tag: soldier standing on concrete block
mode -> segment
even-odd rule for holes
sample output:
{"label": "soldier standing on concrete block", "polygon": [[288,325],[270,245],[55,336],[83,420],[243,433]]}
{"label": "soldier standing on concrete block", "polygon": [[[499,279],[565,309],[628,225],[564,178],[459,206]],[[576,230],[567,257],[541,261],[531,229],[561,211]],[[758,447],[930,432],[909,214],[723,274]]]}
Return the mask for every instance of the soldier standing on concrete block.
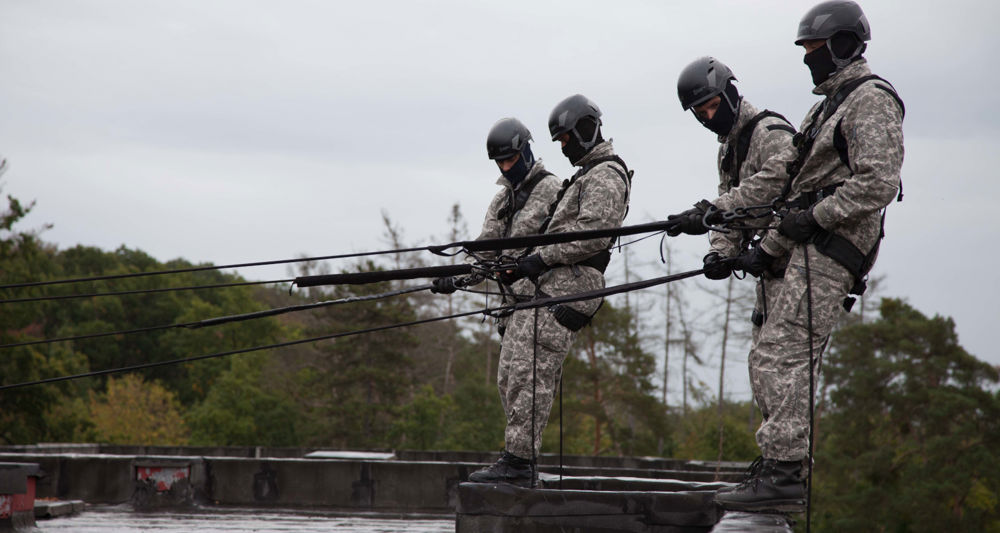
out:
{"label": "soldier standing on concrete block", "polygon": [[[481,232],[477,240],[534,235],[544,231],[543,225],[560,189],[560,180],[545,168],[540,159],[536,160],[530,147],[531,133],[523,123],[515,118],[505,118],[496,122],[489,131],[486,144],[488,157],[495,161],[501,172],[497,182],[502,188],[494,197],[487,210]],[[534,298],[534,286],[528,278],[510,281],[502,280],[499,285],[504,305]],[[492,472],[490,482],[501,481],[516,482],[522,478],[531,479],[531,471],[516,461],[501,457],[505,469]],[[475,275],[468,278],[445,277],[434,280],[432,292],[443,294],[453,293],[460,287],[476,285],[484,279]],[[480,259],[495,259],[501,256],[522,257],[528,250],[518,249],[479,252]],[[496,318],[502,346],[510,342],[505,334],[511,315],[507,314]],[[498,383],[507,381],[502,364],[499,369]],[[482,476],[478,472],[469,477],[471,481],[477,481]],[[500,399],[505,400],[503,387]]]}
{"label": "soldier standing on concrete block", "polygon": [[[717,135],[720,144],[717,159],[719,177],[718,194],[722,195],[737,187],[750,188],[763,186],[764,190],[754,191],[753,196],[771,199],[780,194],[782,188],[764,180],[750,180],[767,161],[787,151],[794,151],[792,140],[795,130],[782,115],[768,110],[760,111],[740,95],[733,83],[736,79],[729,67],[712,57],[702,57],[692,62],[682,70],[677,83],[678,96],[683,109],[690,110],[701,124]],[[727,279],[732,272],[731,264],[723,260],[735,257],[751,246],[755,237],[762,238],[766,230],[745,230],[710,233],[710,250],[703,260],[706,278],[717,280]],[[756,287],[756,301],[752,317],[752,346],[757,343],[760,329],[778,293],[787,257],[773,264],[773,271],[764,272]],[[686,231],[695,234],[706,229],[697,214],[695,218],[683,217],[681,224],[668,231],[672,237]],[[771,221],[771,217],[754,218],[756,226],[767,226]],[[750,363],[751,375],[755,370],[755,365]],[[770,209],[764,209],[761,214],[766,214]],[[700,212],[696,207],[692,212]]]}
{"label": "soldier standing on concrete block", "polygon": [[[884,229],[884,210],[894,197],[901,198],[900,172],[903,160],[903,104],[889,82],[872,75],[863,53],[870,38],[870,26],[858,3],[836,0],[818,3],[801,19],[795,44],[805,47],[805,60],[815,85],[814,93],[826,97],[809,111],[794,139],[794,153],[768,161],[762,170],[748,180],[781,184],[781,193],[774,203],[784,215],[776,230],[770,230],[756,247],[739,257],[734,267],[758,277],[786,256],[788,261],[782,286],[750,355],[752,390],[767,416],[755,435],[762,454],[743,483],[717,492],[716,501],[727,509],[755,511],[768,510],[802,512],[807,504],[806,483],[811,465],[810,434],[814,386],[823,349],[836,322],[855,300],[848,295],[863,293],[867,275],[875,260]],[[772,201],[752,194],[769,186],[734,188],[704,208],[728,209]]]}
{"label": "soldier standing on concrete block", "polygon": [[[501,348],[497,382],[503,408],[506,415],[505,448],[495,464],[471,474],[468,481],[484,483],[506,482],[526,486],[532,486],[536,475],[535,462],[541,446],[541,439],[561,376],[563,362],[578,331],[589,323],[603,301],[599,298],[538,309],[515,311],[510,319]],[[627,211],[631,174],[623,160],[614,153],[611,142],[603,139],[601,131],[601,110],[584,95],[574,95],[557,104],[550,115],[549,128],[553,140],[561,143],[563,153],[578,170],[571,179],[564,181],[538,233],[555,233],[620,227]],[[603,288],[605,270],[610,260],[610,248],[615,240],[606,238],[544,246],[527,252],[517,262],[516,268],[501,275],[501,280],[509,285],[528,279],[535,297],[563,296]]]}

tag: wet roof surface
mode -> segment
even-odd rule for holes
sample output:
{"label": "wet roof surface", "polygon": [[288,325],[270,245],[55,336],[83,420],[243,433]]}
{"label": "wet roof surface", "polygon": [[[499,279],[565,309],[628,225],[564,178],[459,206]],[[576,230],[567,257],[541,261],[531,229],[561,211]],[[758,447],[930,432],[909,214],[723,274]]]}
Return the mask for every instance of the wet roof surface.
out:
{"label": "wet roof surface", "polygon": [[430,519],[418,517],[336,516],[326,513],[301,511],[293,512],[253,509],[238,509],[173,512],[138,513],[125,506],[94,506],[75,516],[37,521],[37,533],[131,533],[139,531],[151,531],[159,533],[188,533],[195,531],[202,533],[220,532],[231,533],[326,533],[332,531],[351,533],[393,532],[404,533],[426,533],[453,532],[455,528],[454,518],[435,517]]}

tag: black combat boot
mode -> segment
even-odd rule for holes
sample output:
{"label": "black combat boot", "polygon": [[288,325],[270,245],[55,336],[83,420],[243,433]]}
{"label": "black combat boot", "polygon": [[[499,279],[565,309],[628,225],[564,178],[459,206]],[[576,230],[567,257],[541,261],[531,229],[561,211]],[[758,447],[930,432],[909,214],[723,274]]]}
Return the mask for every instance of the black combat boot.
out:
{"label": "black combat boot", "polygon": [[533,479],[533,471],[531,460],[519,457],[504,450],[499,459],[495,464],[477,471],[469,475],[468,481],[476,483],[494,483],[503,482],[525,487],[531,487]]}
{"label": "black combat boot", "polygon": [[715,496],[715,501],[727,510],[746,511],[772,511],[797,513],[805,511],[806,501],[805,483],[801,475],[802,461],[782,461],[758,458],[748,472],[748,478],[736,486],[719,490]]}

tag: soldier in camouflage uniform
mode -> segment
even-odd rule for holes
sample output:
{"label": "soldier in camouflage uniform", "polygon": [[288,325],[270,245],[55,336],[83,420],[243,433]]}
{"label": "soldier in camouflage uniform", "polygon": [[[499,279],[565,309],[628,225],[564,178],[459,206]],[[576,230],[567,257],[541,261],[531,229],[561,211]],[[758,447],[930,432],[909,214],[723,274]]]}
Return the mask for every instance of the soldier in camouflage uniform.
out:
{"label": "soldier in camouflage uniform", "polygon": [[[502,187],[493,198],[486,212],[482,230],[477,240],[533,235],[538,233],[560,188],[560,182],[557,177],[546,169],[540,159],[534,159],[529,142],[532,138],[529,130],[517,118],[505,118],[496,122],[490,129],[487,139],[488,157],[496,162],[502,173],[496,183]],[[534,287],[528,279],[521,279],[509,285],[501,283],[502,303],[506,305],[519,300],[528,300],[534,297]],[[474,275],[467,278],[446,277],[435,280],[432,292],[447,294],[455,291],[460,286],[472,286],[481,282],[484,278]],[[524,249],[479,252],[478,257],[489,260],[502,256],[518,257],[524,254]],[[510,315],[498,317],[498,330],[503,338]],[[470,256],[469,261],[477,261]]]}
{"label": "soldier in camouflage uniform", "polygon": [[735,267],[758,276],[782,257],[788,257],[785,279],[750,359],[759,366],[751,385],[757,398],[762,398],[769,415],[755,434],[762,454],[745,482],[716,494],[716,501],[727,509],[797,511],[805,509],[812,393],[821,354],[832,331],[854,294],[863,290],[863,281],[876,257],[883,227],[883,210],[901,190],[900,174],[903,158],[903,104],[889,82],[873,76],[863,55],[870,32],[868,21],[855,1],[835,0],[817,4],[802,18],[796,43],[806,49],[805,60],[816,86],[813,92],[826,97],[808,113],[796,138],[796,151],[786,157],[774,158],[747,182],[760,183],[731,190],[714,202],[722,210],[769,201],[759,194],[782,183],[780,199],[788,210],[776,230],[769,231],[759,245],[739,259]]}
{"label": "soldier in camouflage uniform", "polygon": [[[720,143],[717,159],[719,177],[718,194],[722,195],[746,182],[748,178],[758,172],[770,158],[792,148],[791,140],[795,130],[782,115],[766,110],[760,111],[740,95],[733,83],[736,79],[729,67],[712,57],[701,57],[684,68],[678,78],[678,96],[684,110],[690,109],[700,123],[717,135]],[[730,264],[723,259],[736,257],[750,246],[754,236],[762,237],[765,230],[731,230],[727,232],[711,231],[710,236],[710,250],[704,258],[705,274],[709,279],[719,280],[728,278],[732,271]],[[754,346],[768,311],[772,306],[781,283],[781,276],[766,271],[760,278],[756,288],[757,297],[752,317],[752,337]],[[765,226],[771,222],[770,217],[755,218],[754,225]],[[781,187],[772,187],[773,191],[764,191],[769,199],[780,195]],[[685,230],[684,223],[667,232],[674,237]],[[780,273],[785,261],[778,261],[773,271]],[[750,371],[752,376],[756,369],[751,360]],[[762,210],[765,216],[769,210]]]}
{"label": "soldier in camouflage uniform", "polygon": [[[530,486],[534,478],[534,459],[540,451],[542,432],[546,426],[566,355],[579,330],[587,324],[600,306],[601,298],[553,306],[546,309],[519,310],[513,314],[503,339],[498,372],[498,387],[506,416],[505,449],[496,464],[470,475],[469,482],[506,482]],[[601,112],[593,102],[581,95],[574,95],[559,103],[550,115],[549,125],[552,138],[561,142],[563,152],[574,166],[581,167],[571,179],[564,181],[540,233],[555,233],[620,227],[629,201],[630,172],[601,134]],[[516,269],[503,274],[500,278],[507,283],[528,281],[535,297],[560,296],[604,288],[604,271],[610,259],[610,247],[614,240],[605,238],[538,247],[517,261]]]}

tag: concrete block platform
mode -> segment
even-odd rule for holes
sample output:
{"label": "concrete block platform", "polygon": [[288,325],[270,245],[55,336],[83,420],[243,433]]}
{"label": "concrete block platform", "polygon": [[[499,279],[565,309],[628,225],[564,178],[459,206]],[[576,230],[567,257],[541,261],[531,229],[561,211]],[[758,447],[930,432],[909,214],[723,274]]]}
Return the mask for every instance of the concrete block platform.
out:
{"label": "concrete block platform", "polygon": [[680,479],[632,477],[585,476],[560,477],[556,475],[548,474],[542,472],[538,483],[541,488],[598,491],[649,491],[666,492],[689,491],[715,491],[733,484],[725,482],[699,482]]}
{"label": "concrete block platform", "polygon": [[722,533],[744,532],[767,533],[792,533],[791,521],[783,514],[725,512],[714,503],[714,491],[732,484],[721,482],[703,483],[670,479],[624,478],[600,476],[558,478],[550,474],[540,473],[538,488],[530,489],[507,484],[485,484],[463,483],[458,486],[458,504],[456,508],[456,533],[484,532],[493,533],[521,532],[534,533],[577,531],[612,533]]}
{"label": "concrete block platform", "polygon": [[[485,484],[463,483],[459,485],[456,513],[456,533],[488,532],[495,533],[518,532],[535,533],[571,531],[639,533],[709,533],[722,516],[713,500],[714,492],[713,484],[690,483],[674,480],[665,480],[657,487],[686,490],[653,491],[649,479],[633,485],[627,479],[563,478],[563,489],[549,488],[558,486],[558,478],[541,475],[540,488],[528,489],[506,484]],[[615,490],[589,490],[568,487],[594,487],[596,483]]]}
{"label": "concrete block platform", "polygon": [[785,515],[778,513],[756,513],[727,511],[716,526],[712,529],[710,533],[792,533],[794,522]]}
{"label": "concrete block platform", "polygon": [[36,500],[34,504],[34,514],[36,519],[48,519],[74,515],[84,510],[85,506],[84,502],[80,500],[65,501],[43,500]]}
{"label": "concrete block platform", "polygon": [[[470,531],[587,531],[675,533],[750,531],[789,533],[788,519],[780,515],[724,514],[713,502],[714,491],[742,479],[746,464],[691,461],[651,457],[540,456],[540,482],[536,489],[464,483],[470,473],[495,461],[496,453],[484,452],[349,451],[304,449],[223,448],[111,447],[102,445],[0,446],[0,459],[28,463],[46,473],[40,478],[19,476],[15,492],[35,492],[40,502],[55,500],[80,500],[90,504],[129,504],[136,510],[174,509],[195,506],[266,508],[312,508],[345,513],[393,513],[447,515],[456,512],[456,531]],[[65,512],[73,507],[55,502],[38,510],[39,516]],[[217,456],[199,455],[191,452],[221,453]]]}

